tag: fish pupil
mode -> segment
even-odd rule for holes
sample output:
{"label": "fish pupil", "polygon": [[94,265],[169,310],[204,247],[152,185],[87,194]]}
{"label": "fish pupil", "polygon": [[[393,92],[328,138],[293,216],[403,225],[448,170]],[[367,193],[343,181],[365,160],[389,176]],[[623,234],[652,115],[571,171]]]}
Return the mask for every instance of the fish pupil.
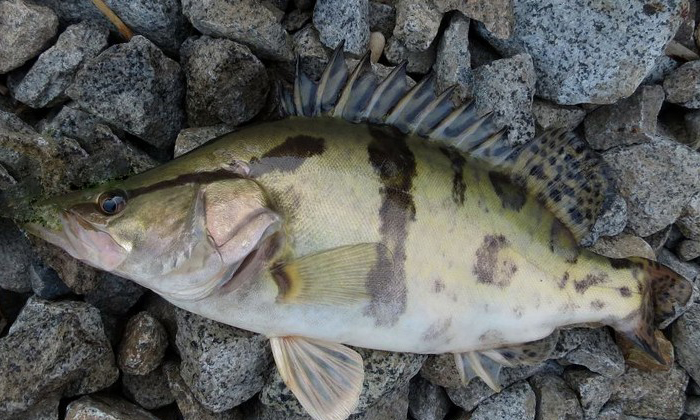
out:
{"label": "fish pupil", "polygon": [[108,215],[112,215],[117,213],[121,211],[124,207],[126,203],[124,196],[118,193],[109,193],[104,195],[100,201],[100,207],[101,211]]}

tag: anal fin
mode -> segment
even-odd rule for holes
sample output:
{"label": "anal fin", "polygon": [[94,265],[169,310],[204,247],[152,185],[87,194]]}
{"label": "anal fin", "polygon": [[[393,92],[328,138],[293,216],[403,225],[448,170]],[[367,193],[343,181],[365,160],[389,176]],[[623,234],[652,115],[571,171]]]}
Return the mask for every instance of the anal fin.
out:
{"label": "anal fin", "polygon": [[358,353],[344,345],[301,337],[271,337],[270,341],[274,360],[282,379],[312,418],[316,420],[344,420],[352,413],[358,403],[364,379],[364,374],[362,358]]}
{"label": "anal fin", "polygon": [[482,379],[490,388],[496,392],[500,392],[502,388],[499,380],[500,372],[502,365],[498,363],[478,352],[473,351],[462,353],[454,353],[456,365],[462,381],[466,386],[472,378],[478,377]]}

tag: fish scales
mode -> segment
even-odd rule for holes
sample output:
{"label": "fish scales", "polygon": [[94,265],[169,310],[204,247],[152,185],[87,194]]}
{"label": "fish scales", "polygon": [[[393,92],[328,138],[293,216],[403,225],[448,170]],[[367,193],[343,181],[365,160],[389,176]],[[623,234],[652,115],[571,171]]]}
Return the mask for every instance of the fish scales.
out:
{"label": "fish scales", "polygon": [[479,115],[473,105],[452,106],[449,90],[436,97],[429,77],[409,90],[403,64],[382,81],[373,80],[366,55],[351,74],[346,69],[341,47],[337,49],[318,83],[298,71],[292,92],[280,96],[287,119],[244,127],[151,171],[59,197],[19,199],[9,204],[13,216],[26,230],[64,249],[75,258],[143,285],[178,306],[211,319],[268,336],[280,376],[314,420],[346,419],[357,405],[364,378],[362,357],[348,345],[384,350],[433,354],[452,353],[463,382],[479,376],[492,389],[499,390],[499,367],[541,362],[551,351],[558,327],[584,323],[610,325],[661,363],[654,327],[675,315],[677,308],[689,302],[691,283],[656,262],[636,258],[613,260],[591,253],[580,245],[592,242],[590,232],[598,214],[609,208],[615,190],[604,166],[579,138],[563,132],[548,132],[525,145],[513,148],[488,116]]}

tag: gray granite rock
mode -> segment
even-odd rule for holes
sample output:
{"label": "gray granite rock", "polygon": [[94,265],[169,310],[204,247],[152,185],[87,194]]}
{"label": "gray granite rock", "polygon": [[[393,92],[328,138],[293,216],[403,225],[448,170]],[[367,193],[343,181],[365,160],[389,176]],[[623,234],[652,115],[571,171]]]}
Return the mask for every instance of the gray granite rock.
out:
{"label": "gray granite rock", "polygon": [[283,25],[286,31],[291,33],[297,31],[306,25],[312,18],[313,13],[307,10],[305,11],[298,9],[293,9],[292,11],[286,14],[282,21],[282,25]]}
{"label": "gray granite rock", "polygon": [[525,381],[520,381],[506,388],[499,393],[492,396],[479,404],[472,414],[471,420],[490,420],[494,419],[509,420],[534,420],[536,413],[536,396],[529,384]]}
{"label": "gray granite rock", "polygon": [[700,241],[696,240],[684,240],[678,245],[677,250],[678,255],[685,261],[689,261],[700,257]]}
{"label": "gray granite rock", "polygon": [[397,65],[405,61],[407,62],[407,72],[424,74],[429,72],[431,67],[435,61],[436,50],[432,47],[422,52],[410,52],[401,41],[395,37],[391,37],[386,42],[384,50],[385,57],[390,64]]}
{"label": "gray granite rock", "polygon": [[119,315],[125,314],[134,306],[144,293],[145,289],[134,282],[106,272],[98,272],[95,287],[85,293],[85,301],[96,307],[103,313]]}
{"label": "gray granite rock", "polygon": [[469,32],[469,19],[459,12],[455,12],[450,19],[438,45],[436,58],[434,66],[436,84],[438,92],[456,84],[456,95],[462,103],[473,95],[473,73],[471,67],[471,59],[468,36]]}
{"label": "gray granite rock", "polygon": [[180,371],[176,362],[166,362],[163,367],[164,372],[168,381],[171,391],[176,400],[180,412],[184,420],[243,420],[244,418],[237,408],[217,413],[212,412],[202,405],[194,395],[180,375]]}
{"label": "gray granite rock", "polygon": [[54,303],[31,297],[10,329],[8,335],[0,339],[0,388],[0,417],[26,410],[50,394],[73,396],[93,392],[107,387],[117,380],[118,374],[111,347],[105,336],[98,311],[86,303],[69,301]]}
{"label": "gray granite rock", "polygon": [[250,120],[263,108],[269,87],[267,73],[262,63],[246,46],[230,40],[204,36],[189,38],[181,47],[181,59],[187,82],[187,91],[186,98],[188,122],[190,126],[206,126],[224,123],[235,126]]}
{"label": "gray granite rock", "polygon": [[398,387],[370,406],[363,412],[351,415],[347,420],[404,420],[408,418],[409,402],[409,384],[405,382],[402,386]]}
{"label": "gray granite rock", "polygon": [[537,125],[543,129],[564,128],[568,130],[572,130],[580,125],[583,121],[586,115],[586,111],[578,106],[559,105],[536,97],[533,102],[532,109]]}
{"label": "gray granite rock", "polygon": [[700,397],[695,396],[691,396],[686,400],[685,411],[685,415],[684,420],[696,420],[700,419]]}
{"label": "gray granite rock", "polygon": [[612,237],[602,237],[588,249],[596,253],[607,257],[616,259],[625,258],[636,256],[647,258],[652,260],[656,258],[656,254],[654,250],[647,241],[636,236],[623,233]]}
{"label": "gray granite rock", "polygon": [[40,55],[38,59],[20,81],[11,87],[12,94],[17,100],[35,108],[45,107],[65,98],[64,92],[73,81],[76,73],[85,63],[98,55],[107,45],[108,29],[89,22],[69,26],[59,37],[56,44]]}
{"label": "gray granite rock", "polygon": [[622,402],[618,401],[614,401],[606,404],[600,411],[598,415],[591,419],[600,420],[644,420],[637,417],[629,416],[625,415],[624,410],[624,406]]}
{"label": "gray granite rock", "polygon": [[541,420],[581,420],[584,416],[578,399],[575,393],[570,389],[562,378],[556,375],[550,374],[536,375],[529,380],[529,382],[535,394],[537,403],[537,410],[536,419]]}
{"label": "gray granite rock", "polygon": [[139,407],[124,400],[109,396],[85,396],[68,404],[66,415],[66,420],[158,420],[157,417]]}
{"label": "gray granite rock", "polygon": [[267,339],[262,336],[221,324],[185,311],[177,310],[178,332],[176,342],[182,359],[180,374],[198,400],[207,408],[216,412],[228,410],[251,398],[263,387],[264,381],[263,373],[267,370],[271,360]]}
{"label": "gray granite rock", "polygon": [[682,65],[665,78],[663,85],[666,95],[666,101],[673,103],[677,103],[687,108],[700,109],[700,61],[693,61]]}
{"label": "gray granite rock", "polygon": [[[665,265],[688,280],[693,281],[700,275],[700,265],[692,262],[686,262],[681,260],[671,251],[665,248],[661,248],[657,253],[657,261]],[[665,322],[662,326],[662,329],[666,327],[668,323]]]}
{"label": "gray granite rock", "polygon": [[161,366],[145,375],[140,375],[122,374],[122,389],[127,396],[142,407],[149,410],[156,409],[170,404],[174,402],[175,398],[172,393],[166,376]]}
{"label": "gray granite rock", "polygon": [[620,234],[626,226],[628,217],[627,212],[627,204],[624,198],[618,194],[613,199],[609,208],[598,216],[588,235],[580,242],[583,244],[590,244],[596,242],[600,236],[614,236]]}
{"label": "gray granite rock", "polygon": [[439,10],[444,13],[453,10],[459,11],[471,19],[482,22],[488,30],[491,33],[498,38],[504,39],[511,38],[515,20],[513,8],[514,0],[496,0],[481,2],[457,0],[432,0]]}
{"label": "gray granite rock", "polygon": [[1,165],[0,166],[0,190],[4,190],[8,189],[17,184],[17,181],[6,171],[8,170]]}
{"label": "gray granite rock", "polygon": [[0,218],[0,288],[17,292],[27,292],[31,290],[31,277],[29,272],[32,262],[30,243],[23,234],[10,219]]}
{"label": "gray granite rock", "polygon": [[683,369],[674,364],[670,371],[659,371],[645,372],[632,368],[628,368],[625,374],[615,380],[612,400],[621,402],[625,414],[634,416],[670,419],[677,419],[682,415],[686,398],[685,390],[688,383],[688,375]]}
{"label": "gray granite rock", "polygon": [[144,310],[146,310],[162,324],[166,330],[171,350],[178,354],[180,353],[176,346],[177,324],[177,308],[160,296],[156,294],[148,294],[144,300]]}
{"label": "gray granite rock", "polygon": [[61,280],[76,294],[85,294],[95,289],[98,285],[98,277],[97,270],[87,265],[72,257],[63,250],[40,239],[33,236],[28,236],[33,248],[33,252],[37,254],[42,262],[47,266],[55,270]]}
{"label": "gray granite rock", "polygon": [[294,49],[295,54],[299,57],[301,69],[313,80],[319,80],[322,73],[329,61],[329,54],[320,40],[318,31],[310,24],[293,35]]}
{"label": "gray granite rock", "polygon": [[32,289],[35,295],[43,299],[52,300],[70,294],[71,290],[60,278],[54,269],[45,265],[38,259],[31,262],[28,272]]}
{"label": "gray granite rock", "polygon": [[409,404],[409,412],[413,419],[418,420],[441,420],[446,417],[452,405],[445,391],[442,387],[435,385],[418,375],[411,381],[408,398]]}
{"label": "gray granite rock", "polygon": [[32,406],[28,410],[13,414],[8,417],[3,417],[4,420],[57,420],[61,419],[59,413],[60,395],[52,394],[42,399]]}
{"label": "gray granite rock", "polygon": [[528,54],[521,54],[505,59],[497,60],[487,65],[479,67],[474,70],[474,96],[477,109],[480,113],[493,112],[495,124],[506,128],[508,132],[507,137],[509,142],[514,145],[523,143],[533,138],[535,133],[535,122],[532,113],[532,105],[536,78],[532,60]]}
{"label": "gray granite rock", "polygon": [[388,39],[393,33],[396,21],[396,9],[393,3],[383,3],[379,1],[373,1],[369,0],[369,13],[368,17],[369,19],[370,31],[373,32],[377,31],[382,33]]}
{"label": "gray granite rock", "polygon": [[658,8],[640,2],[624,6],[617,3],[608,6],[593,0],[566,4],[553,0],[528,0],[514,2],[515,24],[513,37],[506,41],[497,39],[484,31],[480,31],[504,55],[526,52],[532,56],[537,74],[537,95],[559,104],[572,104],[587,103],[608,104],[631,95],[653,67],[657,57],[662,54],[667,43],[673,36],[683,20],[683,14],[687,12],[687,3],[680,1],[663,2]]}
{"label": "gray granite rock", "polygon": [[398,40],[411,52],[421,52],[428,49],[437,35],[442,18],[442,14],[432,1],[412,0],[399,0],[396,4],[396,23],[393,32],[394,37]]}
{"label": "gray granite rock", "polygon": [[182,103],[184,96],[183,78],[178,63],[165,56],[156,46],[142,36],[134,36],[130,42],[110,47],[81,69],[76,76],[74,84],[65,92],[84,109],[102,118],[117,127],[137,136],[153,146],[166,149],[171,147],[184,122]]}
{"label": "gray granite rock", "polygon": [[692,148],[696,149],[700,148],[700,110],[693,110],[695,111],[687,112],[684,116],[684,121],[685,129],[687,136],[687,144]]}
{"label": "gray granite rock", "polygon": [[681,65],[680,62],[664,54],[657,57],[652,68],[647,74],[645,78],[641,83],[645,85],[663,84],[664,79]]}
{"label": "gray granite rock", "polygon": [[608,151],[602,156],[611,168],[617,182],[619,193],[627,200],[628,216],[628,227],[639,236],[647,236],[660,230],[672,223],[679,217],[693,195],[700,191],[700,154],[671,140],[656,136],[652,142]]}
{"label": "gray granite rock", "polygon": [[675,222],[681,232],[689,239],[700,240],[700,192],[693,195],[682,211],[682,216]]}
{"label": "gray granite rock", "polygon": [[584,328],[576,328],[561,331],[559,341],[556,347],[565,349],[565,354],[560,358],[567,363],[584,366],[594,372],[599,373],[607,377],[612,378],[617,377],[624,373],[625,367],[625,362],[622,354],[620,350],[616,345],[607,329],[603,328],[596,328],[592,329]]}
{"label": "gray granite rock", "polygon": [[[363,358],[365,375],[362,392],[355,413],[362,413],[398,389],[403,388],[420,369],[426,357],[422,355],[405,353],[395,353],[359,348],[358,352]],[[277,370],[274,368],[259,396],[262,403],[285,415],[305,415],[305,411],[283,382]]]}
{"label": "gray granite rock", "polygon": [[579,399],[585,418],[590,419],[595,418],[612,395],[613,380],[605,376],[591,372],[585,369],[567,369],[564,373],[564,378],[567,383],[576,393]]}
{"label": "gray granite rock", "polygon": [[683,367],[693,379],[697,383],[700,379],[700,358],[698,355],[698,348],[700,348],[700,304],[694,304],[681,316],[672,324],[672,341],[674,345],[676,358],[679,365]]}
{"label": "gray granite rock", "polygon": [[370,35],[369,24],[369,0],[317,0],[314,8],[313,19],[314,26],[319,32],[321,42],[328,47],[334,49],[341,41],[345,41],[344,50],[356,56],[364,54],[368,47]]}
{"label": "gray granite rock", "polygon": [[161,363],[163,358],[168,344],[166,331],[159,321],[147,312],[140,312],[129,320],[125,328],[118,354],[118,364],[120,368],[125,374],[137,375],[145,375],[156,369]]}
{"label": "gray granite rock", "polygon": [[175,143],[174,153],[174,157],[178,157],[192,150],[221,135],[234,131],[234,128],[225,124],[214,125],[216,126],[204,127],[185,128],[179,133]]}
{"label": "gray granite rock", "polygon": [[593,148],[599,150],[606,150],[618,146],[637,144],[652,141],[656,134],[657,118],[664,99],[664,91],[659,85],[642,85],[633,95],[628,98],[623,99],[612,105],[601,106],[586,116],[584,124],[586,139]]}
{"label": "gray granite rock", "polygon": [[279,61],[288,61],[293,58],[290,37],[279,22],[282,16],[279,10],[273,7],[269,7],[263,2],[256,0],[245,0],[234,3],[224,0],[182,0],[183,11],[194,27],[204,34],[214,37],[225,38],[247,45],[258,57]]}
{"label": "gray granite rock", "polygon": [[58,18],[52,10],[23,0],[0,1],[0,31],[3,35],[0,39],[0,75],[19,67],[29,60],[37,55],[48,46],[51,39],[55,36],[58,26]]}

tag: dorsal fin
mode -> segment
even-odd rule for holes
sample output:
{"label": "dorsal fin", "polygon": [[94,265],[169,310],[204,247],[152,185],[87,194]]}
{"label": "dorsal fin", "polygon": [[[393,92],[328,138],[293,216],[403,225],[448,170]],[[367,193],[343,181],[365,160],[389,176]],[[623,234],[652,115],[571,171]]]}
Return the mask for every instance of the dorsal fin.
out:
{"label": "dorsal fin", "polygon": [[507,141],[504,129],[495,124],[492,113],[480,114],[473,101],[455,108],[451,100],[451,88],[436,96],[432,75],[428,75],[410,90],[406,81],[406,64],[399,65],[380,82],[372,72],[368,53],[361,59],[352,73],[348,74],[341,44],[335,51],[319,82],[313,82],[297,68],[293,95],[282,93],[281,104],[287,115],[308,116],[327,115],[345,119],[349,121],[391,125],[405,133],[425,137],[429,140],[441,142],[488,164],[490,168],[510,177],[513,182],[538,198],[572,234],[578,244],[589,245],[595,240],[590,234],[597,216],[612,206],[615,190],[607,169],[595,152],[573,134],[560,130],[547,132],[528,143],[514,148]]}

